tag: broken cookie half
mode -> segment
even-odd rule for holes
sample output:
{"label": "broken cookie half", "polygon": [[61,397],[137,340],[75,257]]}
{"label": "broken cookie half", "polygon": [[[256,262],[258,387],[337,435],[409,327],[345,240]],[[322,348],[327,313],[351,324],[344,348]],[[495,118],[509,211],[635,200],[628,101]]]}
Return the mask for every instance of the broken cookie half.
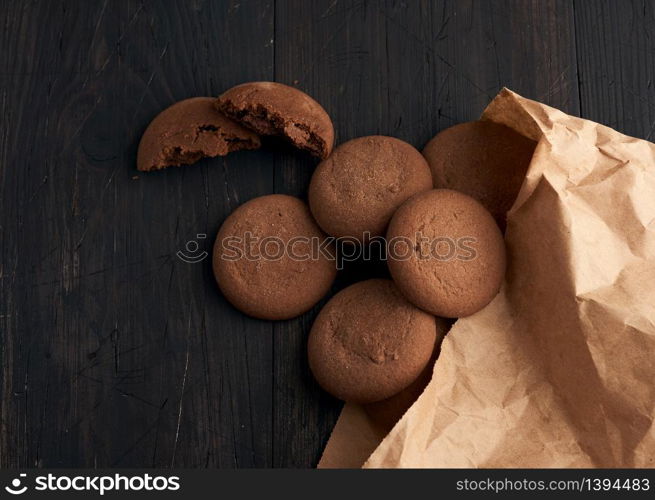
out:
{"label": "broken cookie half", "polygon": [[257,134],[221,114],[215,107],[215,98],[207,97],[195,97],[178,102],[163,111],[149,124],[140,141],[137,156],[137,168],[141,171],[159,170],[167,167],[193,164],[203,158],[210,157],[224,156],[233,151],[259,148],[261,143]]}
{"label": "broken cookie half", "polygon": [[261,135],[284,137],[296,147],[309,152],[316,157],[323,159],[327,158],[332,150],[334,142],[334,129],[330,117],[320,104],[303,92],[293,87],[273,82],[250,82],[233,87],[219,96],[216,102],[217,109],[229,117]]}

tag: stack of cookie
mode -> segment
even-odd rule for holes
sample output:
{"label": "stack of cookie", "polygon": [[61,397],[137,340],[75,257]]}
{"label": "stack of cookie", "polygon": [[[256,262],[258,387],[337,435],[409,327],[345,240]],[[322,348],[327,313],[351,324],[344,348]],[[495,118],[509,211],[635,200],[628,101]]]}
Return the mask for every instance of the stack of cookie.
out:
{"label": "stack of cookie", "polygon": [[335,295],[319,313],[308,337],[309,366],[321,387],[342,400],[364,404],[371,417],[388,428],[404,413],[429,381],[441,341],[453,319],[474,314],[490,302],[499,290],[505,274],[506,254],[502,231],[531,159],[536,144],[500,124],[481,121],[461,124],[442,131],[420,152],[401,140],[383,136],[358,137],[333,149],[334,131],[330,117],[316,101],[296,88],[270,82],[252,82],[233,87],[218,98],[200,97],[179,102],[158,115],[145,131],[138,150],[138,170],[151,171],[261,146],[260,136],[279,136],[320,159],[309,186],[308,204],[295,197],[273,194],[254,199],[237,208],[221,226],[213,251],[213,271],[222,293],[236,308],[253,317],[271,320],[289,319],[307,311],[329,292],[337,273],[338,249],[346,245],[362,248],[382,240],[391,279],[372,279],[354,284]]}

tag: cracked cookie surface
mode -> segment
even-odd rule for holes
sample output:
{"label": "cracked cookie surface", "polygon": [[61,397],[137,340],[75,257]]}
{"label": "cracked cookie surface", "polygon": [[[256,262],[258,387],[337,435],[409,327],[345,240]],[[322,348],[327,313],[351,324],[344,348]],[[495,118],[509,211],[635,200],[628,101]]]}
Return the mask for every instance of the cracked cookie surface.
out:
{"label": "cracked cookie surface", "polygon": [[353,139],[338,146],[330,156],[319,164],[312,177],[308,195],[310,207],[315,218],[324,231],[335,237],[351,238],[365,243],[369,238],[383,235],[394,212],[402,203],[415,194],[432,188],[432,176],[426,160],[413,146],[396,138],[384,136],[366,136]]}
{"label": "cracked cookie surface", "polygon": [[141,171],[152,171],[169,167],[193,164],[203,158],[210,157],[224,156],[233,151],[245,149],[256,149],[260,147],[260,139],[256,134],[218,112],[214,106],[214,97],[195,97],[178,102],[161,112],[148,126],[141,139],[137,155],[137,169]]}
{"label": "cracked cookie surface", "polygon": [[445,189],[434,189],[414,196],[402,205],[393,216],[387,232],[388,254],[387,262],[392,278],[406,298],[418,307],[437,316],[452,318],[468,316],[478,311],[488,304],[498,293],[504,277],[506,265],[506,252],[503,237],[492,215],[477,201],[471,197],[456,191]]}
{"label": "cracked cookie surface", "polygon": [[418,378],[407,387],[398,393],[386,399],[364,405],[363,407],[371,421],[388,433],[419,397],[424,391],[428,384],[432,379],[434,364],[438,357],[440,350],[441,342],[453,323],[453,321],[435,316],[437,336],[433,353],[428,363],[421,373]]}
{"label": "cracked cookie surface", "polygon": [[213,251],[213,269],[216,280],[225,297],[239,310],[256,318],[274,320],[288,319],[304,313],[316,304],[329,290],[336,275],[336,261],[329,256],[334,255],[333,244],[324,245],[321,252],[320,244],[325,244],[326,236],[315,223],[305,203],[299,199],[288,195],[274,194],[252,199],[239,207],[225,220],[218,233]]}
{"label": "cracked cookie surface", "polygon": [[320,312],[313,325],[308,340],[309,365],[316,379],[325,390],[340,399],[351,402],[366,403],[383,400],[396,394],[414,382],[428,363],[434,350],[437,332],[434,317],[418,309],[405,299],[391,280],[373,279],[354,284],[335,295]]}
{"label": "cracked cookie surface", "polygon": [[334,131],[331,119],[321,105],[307,94],[293,87],[274,82],[249,82],[231,88],[218,97],[215,104],[220,111],[232,119],[262,135],[284,137],[296,147],[322,159],[330,155],[334,142]]}

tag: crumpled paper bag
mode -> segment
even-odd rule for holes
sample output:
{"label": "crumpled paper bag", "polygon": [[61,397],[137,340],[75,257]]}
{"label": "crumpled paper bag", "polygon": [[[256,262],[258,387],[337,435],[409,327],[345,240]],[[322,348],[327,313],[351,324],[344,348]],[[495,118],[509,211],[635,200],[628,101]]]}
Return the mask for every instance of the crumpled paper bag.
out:
{"label": "crumpled paper bag", "polygon": [[386,437],[374,428],[360,407],[346,404],[318,467],[517,467],[655,467],[655,144],[620,134],[605,126],[572,116],[504,89],[486,108],[482,118],[506,125],[539,142],[520,193],[509,214],[506,238],[510,266],[501,293],[479,313],[457,321],[445,339],[431,381],[422,395]]}

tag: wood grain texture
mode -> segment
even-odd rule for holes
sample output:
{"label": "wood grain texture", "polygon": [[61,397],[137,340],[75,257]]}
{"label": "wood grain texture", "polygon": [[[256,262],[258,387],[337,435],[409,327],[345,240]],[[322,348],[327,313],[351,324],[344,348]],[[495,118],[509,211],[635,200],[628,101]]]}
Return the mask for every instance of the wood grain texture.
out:
{"label": "wood grain texture", "polygon": [[575,19],[580,81],[581,111],[583,116],[614,128],[626,134],[653,141],[655,137],[655,43],[655,5],[652,1],[630,1],[621,2],[607,1],[594,2],[580,1],[575,2]]}
{"label": "wood grain texture", "polygon": [[[653,75],[654,11],[649,2],[570,2],[565,0],[435,1],[396,2],[275,0],[271,1],[81,1],[1,2],[0,101],[0,333],[1,339],[0,466],[241,467],[313,467],[316,463],[342,405],[317,388],[306,363],[306,336],[320,305],[299,319],[276,323],[253,320],[235,311],[216,290],[209,259],[190,265],[176,255],[193,239],[208,253],[220,224],[236,205],[274,191],[304,197],[316,161],[272,140],[259,152],[241,152],[186,168],[136,175],[135,154],[140,134],[159,111],[177,100],[196,95],[215,95],[239,82],[270,79],[300,87],[321,102],[334,119],[338,142],[370,133],[396,136],[421,148],[436,132],[458,122],[475,119],[502,86],[570,112],[601,121],[633,135],[652,138],[655,127]],[[384,266],[362,262],[346,266],[333,291],[357,280],[385,274]]]}

